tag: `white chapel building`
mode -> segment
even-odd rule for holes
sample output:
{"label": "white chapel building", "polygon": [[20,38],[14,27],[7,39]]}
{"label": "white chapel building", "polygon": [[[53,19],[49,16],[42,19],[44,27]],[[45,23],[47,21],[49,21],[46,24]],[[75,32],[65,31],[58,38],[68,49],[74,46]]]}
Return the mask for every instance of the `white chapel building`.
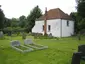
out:
{"label": "white chapel building", "polygon": [[66,14],[61,10],[58,8],[54,9],[50,9],[49,11],[46,10],[45,14],[36,20],[35,23],[34,27],[32,29],[32,33],[42,33],[44,36],[45,31],[47,34],[52,34],[52,36],[57,37],[66,37],[70,36],[74,34],[74,22],[71,17],[67,14]]}

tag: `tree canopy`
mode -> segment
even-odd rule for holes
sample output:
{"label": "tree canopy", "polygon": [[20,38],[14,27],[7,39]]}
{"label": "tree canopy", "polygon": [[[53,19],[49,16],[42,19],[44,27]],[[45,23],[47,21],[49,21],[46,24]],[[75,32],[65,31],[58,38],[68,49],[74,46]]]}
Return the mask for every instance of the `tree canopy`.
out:
{"label": "tree canopy", "polygon": [[4,22],[5,18],[4,20],[5,16],[1,8],[0,9],[0,29],[3,29],[4,27]]}
{"label": "tree canopy", "polygon": [[42,16],[42,13],[39,7],[40,6],[37,6],[33,8],[33,11],[32,9],[29,15],[28,15],[27,19],[28,23],[27,21],[28,25],[27,23],[28,31],[32,31],[31,30],[35,24],[35,20],[41,16]]}
{"label": "tree canopy", "polygon": [[73,19],[74,19],[75,23],[75,32],[78,33],[84,29],[85,29],[85,0],[76,0],[77,2],[77,12],[73,12],[70,14]]}
{"label": "tree canopy", "polygon": [[19,26],[23,28],[24,27],[26,26],[26,22],[27,20],[25,16],[23,15],[19,17]]}
{"label": "tree canopy", "polygon": [[78,0],[77,10],[79,15],[83,18],[85,18],[85,0]]}
{"label": "tree canopy", "polygon": [[9,30],[15,28],[23,28],[27,29],[28,32],[30,32],[35,24],[35,20],[41,16],[42,16],[42,13],[40,8],[38,7],[40,6],[35,6],[30,12],[30,13],[27,17],[23,15],[18,18],[11,18],[13,19],[6,18],[1,8],[0,9],[0,29],[4,29],[2,28]]}

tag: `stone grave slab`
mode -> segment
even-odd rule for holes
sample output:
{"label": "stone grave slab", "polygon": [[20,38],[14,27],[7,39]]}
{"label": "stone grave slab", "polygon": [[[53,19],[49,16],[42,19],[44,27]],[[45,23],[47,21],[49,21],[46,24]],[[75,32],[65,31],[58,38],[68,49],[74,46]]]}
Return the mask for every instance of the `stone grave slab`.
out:
{"label": "stone grave slab", "polygon": [[22,52],[22,53],[29,52],[33,51],[33,49],[29,47],[27,47],[23,45],[22,46],[18,40],[13,40],[15,41],[11,41],[11,47],[16,50]]}
{"label": "stone grave slab", "polygon": [[24,41],[24,45],[27,46],[31,47],[37,50],[40,49],[45,49],[49,47],[47,46],[46,46],[34,43],[32,40],[33,39],[25,39]]}

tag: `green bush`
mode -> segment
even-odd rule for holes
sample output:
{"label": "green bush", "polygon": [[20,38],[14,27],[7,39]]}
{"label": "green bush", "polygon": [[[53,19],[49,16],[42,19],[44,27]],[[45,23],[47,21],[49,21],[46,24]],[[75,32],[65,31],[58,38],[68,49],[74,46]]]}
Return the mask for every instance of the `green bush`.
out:
{"label": "green bush", "polygon": [[33,35],[35,39],[59,39],[56,37],[51,36],[47,35],[44,35],[40,33],[32,33],[32,37]]}
{"label": "green bush", "polygon": [[25,30],[25,28],[17,27],[6,27],[8,28],[4,28],[3,31],[4,33],[10,35],[8,34],[12,35],[10,34],[15,34],[20,35],[20,32],[24,32]]}

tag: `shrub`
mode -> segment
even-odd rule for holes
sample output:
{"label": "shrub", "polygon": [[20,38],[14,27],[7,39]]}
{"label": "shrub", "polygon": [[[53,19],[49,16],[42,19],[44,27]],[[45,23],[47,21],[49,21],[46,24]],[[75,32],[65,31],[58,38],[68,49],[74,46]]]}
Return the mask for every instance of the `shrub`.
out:
{"label": "shrub", "polygon": [[33,35],[35,39],[59,39],[57,37],[53,37],[51,33],[48,35],[44,35],[41,33],[32,33],[32,37]]}
{"label": "shrub", "polygon": [[20,35],[20,32],[24,32],[25,30],[25,28],[17,27],[6,27],[8,28],[4,28],[3,31],[6,35],[7,32],[8,36],[12,36],[10,35],[14,34]]}

